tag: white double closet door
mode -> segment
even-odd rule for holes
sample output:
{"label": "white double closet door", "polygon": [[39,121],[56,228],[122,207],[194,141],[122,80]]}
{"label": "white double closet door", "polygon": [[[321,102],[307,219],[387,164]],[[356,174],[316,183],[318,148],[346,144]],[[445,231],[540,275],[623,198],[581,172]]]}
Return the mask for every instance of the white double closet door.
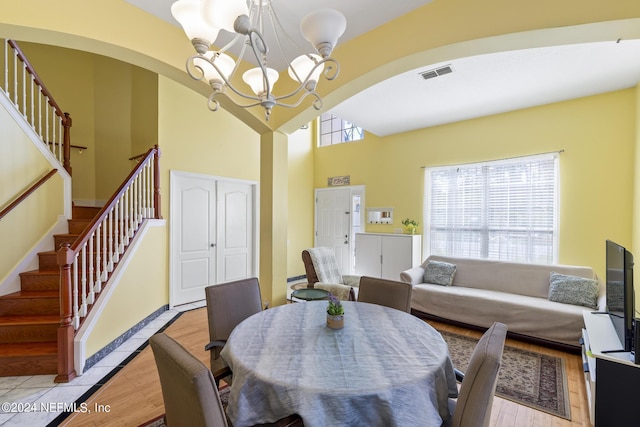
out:
{"label": "white double closet door", "polygon": [[171,216],[170,221],[171,281],[170,305],[173,306],[205,299],[204,288],[210,285],[251,277],[257,275],[257,222],[256,207],[257,183],[229,180],[224,178],[178,172],[171,172]]}

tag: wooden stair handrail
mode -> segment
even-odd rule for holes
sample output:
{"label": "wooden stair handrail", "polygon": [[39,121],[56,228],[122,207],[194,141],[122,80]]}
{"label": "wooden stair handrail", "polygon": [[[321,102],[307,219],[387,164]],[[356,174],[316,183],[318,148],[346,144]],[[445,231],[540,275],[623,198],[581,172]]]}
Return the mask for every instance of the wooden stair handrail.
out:
{"label": "wooden stair handrail", "polygon": [[68,173],[72,176],[72,169],[70,161],[71,150],[70,137],[70,129],[72,125],[72,120],[69,113],[63,111],[57,103],[48,89],[24,53],[14,40],[6,40],[7,43],[16,53],[17,58],[23,63],[27,72],[33,76],[33,80],[39,87],[41,92],[47,99],[49,104],[54,110],[56,115],[60,118],[63,128],[63,143],[62,162],[63,166]]}
{"label": "wooden stair handrail", "polygon": [[[77,269],[77,259],[80,254],[84,257],[86,244],[94,244],[92,240],[99,228],[112,212],[116,211],[118,203],[129,189],[135,185],[136,180],[151,163],[152,169],[145,172],[153,174],[153,189],[150,185],[147,194],[153,197],[153,213],[144,218],[161,218],[160,197],[159,149],[157,145],[147,152],[143,160],[138,163],[122,184],[96,216],[72,245],[66,244],[58,251],[57,258],[60,269],[60,322],[58,330],[58,373],[54,382],[68,382],[76,376],[74,364],[74,338],[75,332],[80,325],[79,316],[86,317],[93,304],[93,289],[91,293],[91,299],[87,304],[84,314],[80,315],[77,307],[78,289],[74,289],[74,269]],[[100,247],[96,247],[96,251],[100,252]],[[105,282],[109,277],[105,277]]]}
{"label": "wooden stair handrail", "polygon": [[[80,247],[86,243],[89,237],[96,229],[98,225],[103,221],[114,206],[116,201],[119,199],[138,173],[142,166],[149,157],[156,155],[158,149],[154,147],[148,150],[143,159],[132,171],[118,189],[100,211],[98,215],[93,219],[91,223],[69,248],[75,252]],[[156,204],[155,207],[156,211],[155,216],[156,219],[160,219],[160,207]],[[155,180],[155,186],[159,188],[159,181]]]}
{"label": "wooden stair handrail", "polygon": [[33,184],[12,202],[6,207],[0,211],[0,220],[27,198],[54,175],[57,173],[57,169],[53,169],[50,171],[36,182]]}
{"label": "wooden stair handrail", "polygon": [[57,116],[61,117],[63,122],[66,122],[68,119],[63,111],[56,102],[50,92],[46,87],[44,83],[28,60],[23,52],[14,40],[7,40],[7,43],[16,51],[18,58],[22,61],[25,66],[26,70],[33,76],[35,81],[40,87],[42,92],[48,99],[51,106],[55,108]]}

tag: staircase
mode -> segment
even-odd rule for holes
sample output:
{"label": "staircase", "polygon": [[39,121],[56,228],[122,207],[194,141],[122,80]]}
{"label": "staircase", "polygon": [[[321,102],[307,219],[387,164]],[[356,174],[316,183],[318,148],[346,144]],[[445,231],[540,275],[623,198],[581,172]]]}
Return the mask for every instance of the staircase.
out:
{"label": "staircase", "polygon": [[[57,262],[57,254],[55,250],[39,253],[39,269],[20,273],[21,290],[11,294],[0,296],[0,376],[56,374],[58,361],[57,331],[60,324],[60,268]],[[56,250],[64,243],[72,244],[81,234],[99,212],[99,208],[73,206],[73,219],[68,221],[69,233],[54,236]]]}

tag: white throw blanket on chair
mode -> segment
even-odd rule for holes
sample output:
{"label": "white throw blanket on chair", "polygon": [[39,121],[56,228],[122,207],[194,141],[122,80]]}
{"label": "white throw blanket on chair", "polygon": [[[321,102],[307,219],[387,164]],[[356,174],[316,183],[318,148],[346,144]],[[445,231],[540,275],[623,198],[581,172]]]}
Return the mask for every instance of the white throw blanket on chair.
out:
{"label": "white throw blanket on chair", "polygon": [[340,284],[344,282],[332,248],[324,247],[317,247],[308,249],[314,268],[320,282],[327,283]]}
{"label": "white throw blanket on chair", "polygon": [[334,249],[327,247],[316,247],[314,248],[309,248],[308,251],[319,281],[314,286],[320,289],[324,289],[336,295],[340,299],[348,300],[351,288],[354,288],[356,298],[359,285],[360,276],[350,275],[342,275],[335,256]]}

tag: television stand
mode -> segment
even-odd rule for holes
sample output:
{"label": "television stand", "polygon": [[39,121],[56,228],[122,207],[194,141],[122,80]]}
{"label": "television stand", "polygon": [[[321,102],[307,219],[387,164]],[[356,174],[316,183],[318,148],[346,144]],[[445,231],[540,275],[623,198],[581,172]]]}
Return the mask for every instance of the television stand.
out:
{"label": "television stand", "polygon": [[609,316],[608,318],[584,310],[583,315],[585,326],[583,333],[583,360],[585,367],[585,382],[591,423],[598,427],[636,425],[640,417],[640,386],[640,365],[634,364],[632,352],[613,351],[609,350],[622,347]]}

